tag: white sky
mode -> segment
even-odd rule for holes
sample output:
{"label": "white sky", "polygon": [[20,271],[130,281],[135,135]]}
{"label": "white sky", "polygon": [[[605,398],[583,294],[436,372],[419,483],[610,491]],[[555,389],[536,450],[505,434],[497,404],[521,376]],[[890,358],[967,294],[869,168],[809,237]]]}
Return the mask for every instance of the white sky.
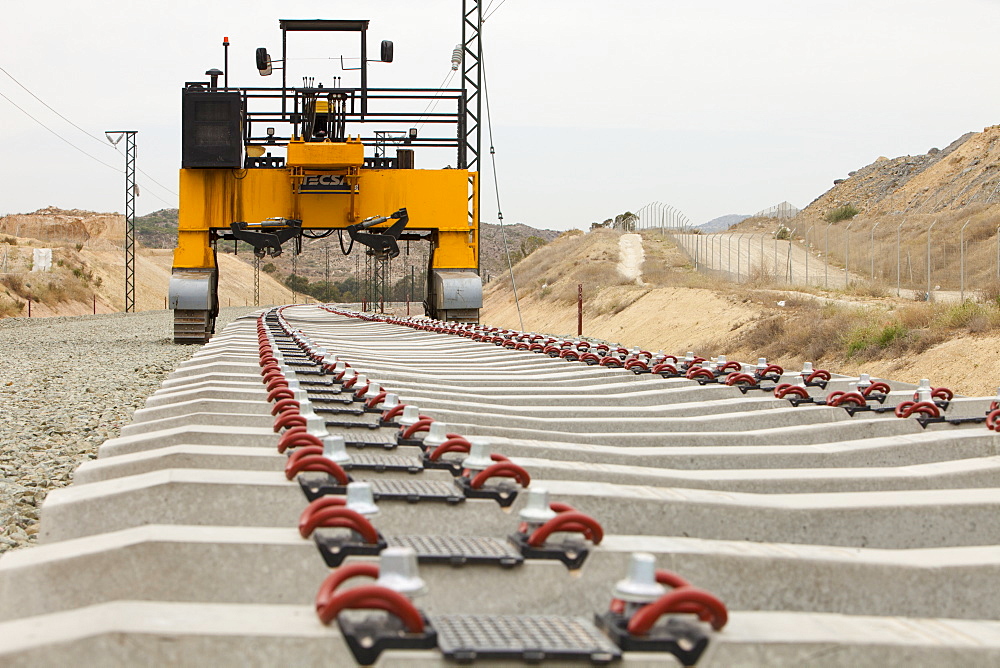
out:
{"label": "white sky", "polygon": [[[485,24],[484,39],[504,221],[558,229],[580,228],[657,199],[681,209],[697,224],[726,213],[751,213],[784,200],[803,207],[843,176],[879,157],[922,153],[1000,120],[1000,88],[996,84],[998,0],[843,0],[833,3],[798,1],[507,0]],[[0,66],[70,120],[102,138],[105,129],[139,129],[138,167],[175,192],[180,156],[180,88],[185,80],[203,80],[205,69],[222,66],[221,37],[230,37],[230,85],[278,85],[278,75],[262,80],[254,66],[254,49],[261,45],[280,55],[279,18],[369,18],[369,56],[375,58],[382,38],[395,41],[395,63],[371,65],[371,86],[438,87],[449,71],[451,50],[460,40],[461,0],[282,1],[179,0],[126,3],[119,0],[50,0],[41,4],[4,0],[0,34]],[[0,164],[0,213],[28,212],[47,205],[105,211],[123,210],[123,176],[77,152],[0,98],[0,131],[5,154]],[[78,147],[120,168],[123,158],[61,120],[0,72],[0,91]],[[176,198],[140,175],[139,214],[176,205]],[[324,48],[312,41],[291,56],[358,56],[352,37]],[[329,83],[340,62],[312,60],[293,63],[291,70]],[[483,221],[496,221],[496,203],[489,189],[483,187]]]}

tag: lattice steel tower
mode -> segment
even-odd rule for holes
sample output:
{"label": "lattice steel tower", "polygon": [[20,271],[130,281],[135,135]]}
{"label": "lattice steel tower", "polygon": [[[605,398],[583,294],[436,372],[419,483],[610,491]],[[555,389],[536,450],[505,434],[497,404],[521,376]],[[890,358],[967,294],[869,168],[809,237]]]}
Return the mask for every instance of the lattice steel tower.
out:
{"label": "lattice steel tower", "polygon": [[136,164],[136,131],[106,131],[106,136],[111,143],[116,146],[124,136],[126,141],[125,162],[125,240],[124,244],[125,260],[125,312],[135,312],[135,230]]}

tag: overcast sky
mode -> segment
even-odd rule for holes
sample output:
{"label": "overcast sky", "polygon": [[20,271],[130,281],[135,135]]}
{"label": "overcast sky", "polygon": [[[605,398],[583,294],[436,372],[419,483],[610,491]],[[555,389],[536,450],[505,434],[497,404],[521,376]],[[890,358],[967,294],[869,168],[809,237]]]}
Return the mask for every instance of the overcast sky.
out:
{"label": "overcast sky", "polygon": [[[675,206],[697,224],[727,213],[751,213],[785,200],[803,207],[849,172],[884,156],[922,153],[1000,121],[996,28],[1000,23],[1000,0],[843,0],[836,2],[717,0],[686,1],[494,0],[483,37],[504,220],[557,229],[580,228],[655,200]],[[0,32],[0,65],[46,103],[101,140],[106,129],[138,129],[138,167],[175,192],[180,156],[180,88],[184,81],[201,80],[206,69],[222,66],[222,36],[230,37],[230,85],[277,85],[279,78],[261,79],[254,68],[254,49],[260,45],[280,54],[279,18],[369,18],[372,58],[382,38],[395,42],[395,63],[370,66],[373,86],[438,87],[450,71],[451,50],[460,40],[461,0],[282,1],[178,0],[125,3],[120,0],[49,0],[42,5],[4,0]],[[123,176],[75,150],[0,97],[0,131],[5,154],[0,164],[0,213],[28,212],[49,205],[105,211],[123,211]],[[69,125],[0,72],[0,92],[77,147],[120,169],[124,159],[115,151]],[[355,40],[303,43],[289,72],[327,82],[340,73],[338,56],[358,56]],[[177,205],[176,196],[140,174],[139,214]],[[484,187],[482,220],[496,222],[495,197]]]}

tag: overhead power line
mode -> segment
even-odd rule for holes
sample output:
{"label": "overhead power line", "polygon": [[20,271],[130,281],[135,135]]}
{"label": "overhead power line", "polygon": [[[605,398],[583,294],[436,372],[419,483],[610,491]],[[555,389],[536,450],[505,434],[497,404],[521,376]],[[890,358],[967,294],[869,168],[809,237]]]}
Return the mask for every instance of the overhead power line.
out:
{"label": "overhead power line", "polygon": [[491,0],[490,4],[487,6],[485,11],[488,12],[483,18],[482,21],[484,22],[490,17],[498,11],[502,5],[507,1],[505,0],[500,0],[499,4],[497,4],[496,8],[491,11],[490,12],[490,8],[493,4],[493,0]]}
{"label": "overhead power line", "polygon": [[76,150],[97,162],[119,173],[123,173],[123,170],[103,161],[82,149],[46,125],[0,91],[0,97],[2,97],[33,121],[64,142]]}
{"label": "overhead power line", "polygon": [[[78,125],[47,103],[23,84],[5,69],[0,66],[0,72],[2,72],[32,97],[64,121],[103,146],[111,148],[116,151],[119,155],[123,155],[118,147],[107,143],[101,138]],[[177,193],[157,181],[147,173],[140,169],[136,170],[142,174],[151,182],[158,186],[166,192],[176,197]],[[86,155],[114,169],[120,173],[124,171],[111,166],[90,155],[64,138],[57,134],[61,139]],[[24,113],[51,132],[56,133],[17,105],[9,98],[3,97]],[[171,204],[154,193],[150,193],[166,205]]]}

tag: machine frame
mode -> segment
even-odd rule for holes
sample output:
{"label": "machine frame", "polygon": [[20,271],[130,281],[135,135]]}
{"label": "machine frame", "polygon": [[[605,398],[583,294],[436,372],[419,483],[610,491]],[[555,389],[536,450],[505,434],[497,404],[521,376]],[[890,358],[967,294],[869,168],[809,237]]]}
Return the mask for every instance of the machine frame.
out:
{"label": "machine frame", "polygon": [[[203,342],[212,334],[219,307],[217,249],[219,240],[242,240],[252,244],[258,256],[279,254],[285,241],[294,241],[293,252],[301,250],[301,238],[321,236],[333,231],[363,232],[361,241],[378,260],[385,260],[383,234],[406,240],[424,240],[430,243],[425,311],[430,317],[476,323],[483,296],[479,272],[479,207],[478,172],[471,168],[479,158],[479,32],[469,33],[467,24],[479,13],[478,2],[463,2],[463,38],[465,51],[475,50],[474,70],[463,61],[462,89],[368,87],[368,62],[392,62],[392,42],[382,42],[381,61],[367,60],[367,20],[279,20],[282,42],[281,61],[272,61],[265,48],[257,51],[257,67],[264,76],[277,64],[282,72],[281,88],[219,86],[220,70],[209,70],[210,81],[186,81],[183,90],[183,139],[178,240],[170,286],[170,306],[174,311],[175,342]],[[301,86],[287,86],[288,32],[360,33],[361,67],[360,83],[358,87],[324,86],[307,77]],[[454,148],[455,165],[439,169],[417,169],[418,151],[428,148]],[[405,227],[385,217],[400,209],[409,216]],[[430,100],[437,100],[442,109],[426,112]],[[430,126],[429,132],[417,134],[417,124]],[[271,155],[283,149],[287,155]]]}

